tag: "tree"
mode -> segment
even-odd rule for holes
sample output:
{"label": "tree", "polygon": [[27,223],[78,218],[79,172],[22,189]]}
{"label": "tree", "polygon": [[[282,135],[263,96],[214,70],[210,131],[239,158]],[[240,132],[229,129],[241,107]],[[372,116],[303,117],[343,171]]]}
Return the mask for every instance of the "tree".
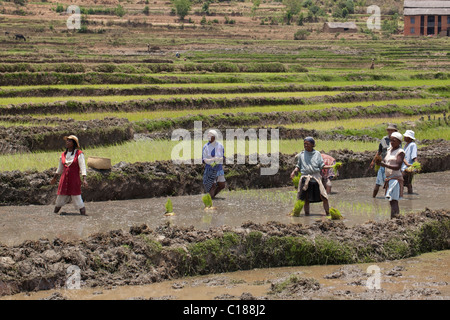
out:
{"label": "tree", "polygon": [[290,24],[292,17],[300,12],[301,8],[301,0],[283,0],[283,4],[285,5],[286,9],[286,11],[285,16],[288,24]]}
{"label": "tree", "polygon": [[184,20],[185,17],[189,12],[191,8],[191,1],[189,0],[173,0],[173,4],[177,15],[181,20]]}
{"label": "tree", "polygon": [[122,17],[126,14],[126,10],[119,4],[114,10],[114,11],[117,16]]}

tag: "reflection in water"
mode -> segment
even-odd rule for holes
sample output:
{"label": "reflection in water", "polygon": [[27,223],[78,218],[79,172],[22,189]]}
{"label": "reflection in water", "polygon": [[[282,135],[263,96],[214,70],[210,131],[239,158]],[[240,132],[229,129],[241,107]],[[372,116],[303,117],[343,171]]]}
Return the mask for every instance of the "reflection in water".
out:
{"label": "reflection in water", "polygon": [[[86,203],[88,217],[77,215],[69,205],[65,215],[53,215],[53,206],[20,206],[0,207],[0,243],[8,245],[19,244],[26,240],[36,240],[40,238],[60,238],[64,240],[84,238],[94,233],[120,229],[128,230],[131,226],[145,224],[152,228],[168,223],[183,226],[192,226],[203,229],[224,225],[235,227],[241,226],[244,222],[265,223],[269,221],[277,221],[283,223],[294,223],[309,224],[325,219],[322,203],[311,204],[311,215],[306,217],[302,211],[301,217],[293,217],[289,215],[295,203],[296,193],[293,187],[271,189],[227,191],[220,193],[220,198],[214,200],[214,207],[218,208],[212,211],[205,211],[200,195],[171,197],[175,216],[164,216],[167,197],[118,201],[90,202]],[[372,192],[376,178],[361,178],[333,181],[332,192],[329,197],[330,206],[339,209],[344,217],[343,223],[349,226],[372,220],[378,221],[390,218],[390,209],[388,201],[383,198],[383,190],[380,190],[378,197],[372,199]],[[425,208],[440,209],[450,208],[450,197],[442,197],[437,201],[436,195],[449,194],[450,189],[447,183],[450,177],[450,171],[416,175],[414,182],[414,189],[416,193],[411,195],[405,194],[404,199],[399,202],[401,213],[424,210]]]}
{"label": "reflection in water", "polygon": [[[329,265],[289,267],[256,269],[226,273],[189,277],[146,285],[85,288],[74,290],[65,289],[22,293],[12,296],[0,297],[0,300],[37,300],[47,298],[57,293],[68,299],[85,300],[115,300],[135,298],[175,299],[186,300],[240,299],[243,295],[273,299],[362,299],[366,300],[395,299],[439,299],[448,300],[450,296],[450,273],[446,272],[450,267],[450,250],[424,254],[417,257],[394,261],[348,265]],[[272,289],[272,285],[292,276],[307,279],[313,279],[320,284],[320,289],[302,291],[301,287],[294,291],[289,291],[283,296],[277,295]],[[367,287],[368,274],[369,267],[376,267],[380,272],[380,290],[374,290]]]}

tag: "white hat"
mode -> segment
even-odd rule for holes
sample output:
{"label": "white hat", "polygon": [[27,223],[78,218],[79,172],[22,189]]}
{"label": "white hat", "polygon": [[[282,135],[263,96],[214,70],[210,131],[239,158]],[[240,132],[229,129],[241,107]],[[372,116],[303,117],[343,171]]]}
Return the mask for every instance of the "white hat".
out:
{"label": "white hat", "polygon": [[405,134],[402,135],[405,137],[407,137],[412,139],[415,140],[415,135],[414,131],[410,130],[406,130]]}
{"label": "white hat", "polygon": [[216,130],[213,129],[209,130],[208,135],[209,136],[215,136],[217,139],[218,135],[218,134]]}
{"label": "white hat", "polygon": [[395,138],[399,140],[400,141],[404,140],[403,139],[403,137],[401,133],[397,132],[394,132],[391,134],[391,138]]}

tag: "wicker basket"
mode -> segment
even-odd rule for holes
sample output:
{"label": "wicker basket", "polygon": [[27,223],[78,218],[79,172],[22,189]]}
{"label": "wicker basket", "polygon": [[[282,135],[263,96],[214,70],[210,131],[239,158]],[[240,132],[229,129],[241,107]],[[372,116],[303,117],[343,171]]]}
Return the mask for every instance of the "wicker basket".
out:
{"label": "wicker basket", "polygon": [[111,159],[107,158],[97,157],[93,156],[89,156],[88,159],[87,163],[88,167],[101,170],[111,169]]}

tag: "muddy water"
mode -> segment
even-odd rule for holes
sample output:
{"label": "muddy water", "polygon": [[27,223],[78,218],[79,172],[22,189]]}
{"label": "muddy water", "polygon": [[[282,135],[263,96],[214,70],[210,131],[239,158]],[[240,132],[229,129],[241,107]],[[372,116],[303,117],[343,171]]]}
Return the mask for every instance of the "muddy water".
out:
{"label": "muddy water", "polygon": [[[59,298],[82,300],[160,299],[200,300],[225,299],[229,300],[246,298],[265,299],[370,299],[435,299],[450,299],[450,250],[431,253],[408,259],[379,263],[375,265],[379,271],[379,286],[367,287],[367,280],[376,273],[368,274],[368,267],[373,264],[315,266],[262,269],[193,277],[167,281],[141,286],[135,286],[84,288],[71,290],[65,289],[23,293],[12,296],[2,297],[0,300],[33,300]],[[292,276],[308,279],[314,279],[319,285],[313,289],[300,286],[294,286],[280,292],[272,291],[272,284],[283,282]]]}
{"label": "muddy water", "polygon": [[[175,215],[170,217],[164,216],[166,198],[156,198],[120,201],[92,202],[86,203],[88,216],[81,216],[70,204],[62,208],[60,216],[53,214],[53,206],[12,206],[0,207],[0,243],[11,245],[19,244],[26,240],[36,240],[40,238],[52,239],[56,237],[64,240],[84,238],[93,233],[119,229],[129,230],[130,226],[144,223],[153,228],[168,223],[199,228],[208,228],[222,225],[239,226],[244,222],[250,220],[257,223],[264,223],[268,221],[278,221],[284,223],[295,223],[310,224],[320,219],[325,219],[322,204],[311,204],[311,215],[305,218],[303,211],[301,217],[292,217],[288,215],[294,204],[296,194],[293,187],[256,190],[227,191],[219,194],[219,198],[214,201],[215,210],[204,211],[201,195],[171,197]],[[339,209],[345,218],[344,223],[350,226],[370,220],[390,219],[390,210],[388,201],[384,199],[382,189],[376,199],[371,197],[376,178],[360,178],[334,181],[329,205]],[[450,197],[442,196],[450,193],[450,187],[446,183],[450,177],[450,171],[416,175],[414,182],[414,194],[410,195],[406,194],[400,202],[401,213],[420,211],[427,207],[431,209],[441,209],[450,208]]]}

